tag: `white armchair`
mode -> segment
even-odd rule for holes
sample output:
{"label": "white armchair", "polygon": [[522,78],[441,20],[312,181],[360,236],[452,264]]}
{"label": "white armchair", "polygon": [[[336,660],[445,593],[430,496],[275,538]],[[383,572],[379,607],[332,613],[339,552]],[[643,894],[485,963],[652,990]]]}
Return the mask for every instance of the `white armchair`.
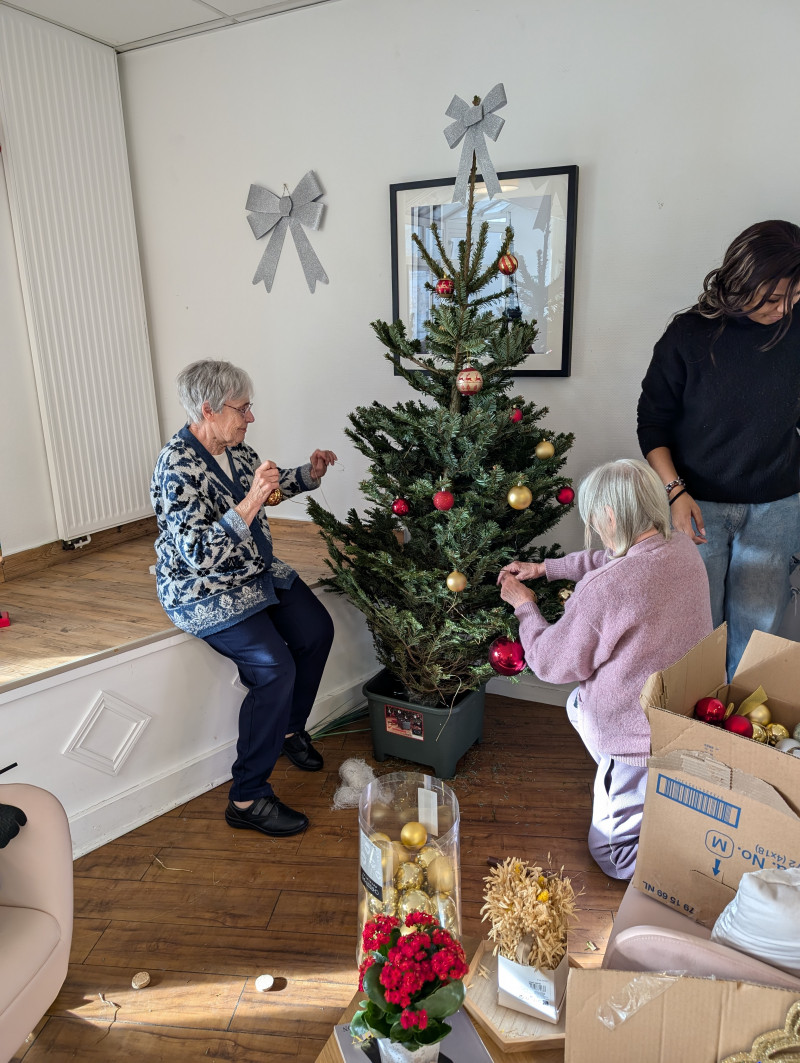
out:
{"label": "white armchair", "polygon": [[38,787],[25,784],[1,784],[0,803],[18,806],[27,815],[27,822],[0,853],[0,1063],[7,1063],[35,1027],[57,995],[67,974],[73,924],[72,848],[67,817],[59,801],[50,793]]}

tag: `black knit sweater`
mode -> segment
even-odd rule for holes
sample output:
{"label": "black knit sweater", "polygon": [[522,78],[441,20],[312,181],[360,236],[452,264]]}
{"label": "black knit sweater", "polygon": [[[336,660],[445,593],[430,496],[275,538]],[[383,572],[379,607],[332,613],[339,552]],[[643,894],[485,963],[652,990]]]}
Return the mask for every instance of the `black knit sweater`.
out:
{"label": "black knit sweater", "polygon": [[643,455],[662,445],[670,449],[678,474],[685,479],[689,491],[696,499],[719,502],[760,503],[778,500],[800,491],[800,378],[800,312],[795,311],[789,331],[777,345],[766,352],[758,349],[772,337],[774,328],[745,319],[728,319],[719,337],[720,322],[689,311],[674,318],[657,344],[643,383],[638,408],[638,436]]}

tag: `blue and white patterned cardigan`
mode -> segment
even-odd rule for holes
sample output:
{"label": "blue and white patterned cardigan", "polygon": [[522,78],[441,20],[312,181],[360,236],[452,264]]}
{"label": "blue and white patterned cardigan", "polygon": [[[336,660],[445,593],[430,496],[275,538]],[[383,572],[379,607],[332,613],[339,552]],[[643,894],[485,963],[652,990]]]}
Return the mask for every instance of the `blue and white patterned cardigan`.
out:
{"label": "blue and white patterned cardigan", "polygon": [[[261,462],[254,450],[244,443],[227,449],[235,477],[232,481],[186,426],[170,439],[158,457],[151,484],[151,498],[158,524],[156,576],[158,596],[170,620],[181,629],[201,638],[225,629],[277,602],[275,590],[289,588],[297,575],[291,567],[273,556],[270,528],[264,507],[249,526],[233,508],[243,500],[252,484],[253,475]],[[318,487],[309,463],[294,469],[280,469],[280,489],[286,498]]]}

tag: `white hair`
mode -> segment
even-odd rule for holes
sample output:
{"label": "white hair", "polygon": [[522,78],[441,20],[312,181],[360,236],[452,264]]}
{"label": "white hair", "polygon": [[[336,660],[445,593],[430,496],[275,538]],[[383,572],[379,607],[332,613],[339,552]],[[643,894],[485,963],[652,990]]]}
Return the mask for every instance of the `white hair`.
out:
{"label": "white hair", "polygon": [[252,380],[246,372],[226,361],[204,359],[190,364],[181,371],[177,378],[178,397],[192,425],[203,422],[202,406],[207,401],[215,413],[220,411],[227,400],[245,397],[251,399],[253,390]]}
{"label": "white hair", "polygon": [[585,524],[585,546],[590,547],[593,533],[597,533],[605,544],[610,547],[614,556],[624,556],[639,536],[653,528],[667,540],[672,535],[668,500],[661,480],[646,462],[640,460],[624,458],[600,466],[590,472],[580,485],[578,496],[579,512]]}

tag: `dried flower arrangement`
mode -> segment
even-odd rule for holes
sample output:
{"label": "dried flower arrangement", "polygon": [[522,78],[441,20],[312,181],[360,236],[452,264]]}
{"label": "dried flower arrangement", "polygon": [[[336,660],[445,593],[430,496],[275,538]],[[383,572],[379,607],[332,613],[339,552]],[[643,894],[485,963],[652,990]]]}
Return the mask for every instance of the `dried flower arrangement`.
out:
{"label": "dried flower arrangement", "polygon": [[493,868],[486,878],[485,903],[481,910],[482,919],[491,923],[489,936],[495,943],[494,952],[510,960],[543,970],[554,970],[563,958],[567,948],[567,933],[576,911],[575,892],[570,879],[561,872],[547,871],[511,856]]}

